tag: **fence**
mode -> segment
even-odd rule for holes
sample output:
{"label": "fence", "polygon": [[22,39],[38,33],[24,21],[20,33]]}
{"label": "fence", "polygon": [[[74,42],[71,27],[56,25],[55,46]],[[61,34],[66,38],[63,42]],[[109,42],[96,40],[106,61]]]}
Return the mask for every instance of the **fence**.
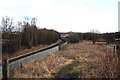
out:
{"label": "fence", "polygon": [[113,52],[114,57],[116,52],[117,51],[116,46],[110,46],[102,44],[103,47],[106,48],[107,52],[109,51]]}
{"label": "fence", "polygon": [[[49,46],[42,49],[31,52],[17,57],[10,59],[7,60],[8,64],[7,62],[7,68],[4,68],[7,69],[8,73],[7,71],[7,75],[5,74],[2,75],[6,75],[7,76],[8,75],[9,77],[9,71],[13,70],[21,66],[21,64],[25,64],[32,60],[33,61],[37,60],[38,59],[42,58],[51,53],[53,53],[61,49],[66,45],[67,45],[67,42],[65,41],[60,40],[55,43]],[[5,70],[2,71],[4,72]]]}
{"label": "fence", "polygon": [[38,52],[32,55],[22,58],[12,62],[8,61],[10,62],[9,65],[9,70],[12,70],[17,68],[21,66],[21,62],[23,64],[25,64],[32,60],[33,61],[34,61],[43,57],[44,57],[49,54],[52,53],[56,52],[59,48],[58,46],[51,48],[44,51]]}
{"label": "fence", "polygon": [[106,48],[107,53],[109,51],[111,51],[113,54],[114,57],[116,55],[118,58],[120,54],[119,55],[120,49],[119,45],[114,46],[110,46],[103,44],[97,44],[103,46],[105,48]]}
{"label": "fence", "polygon": [[59,45],[59,50],[60,50],[66,46],[67,44],[67,42],[66,42],[63,44]]}

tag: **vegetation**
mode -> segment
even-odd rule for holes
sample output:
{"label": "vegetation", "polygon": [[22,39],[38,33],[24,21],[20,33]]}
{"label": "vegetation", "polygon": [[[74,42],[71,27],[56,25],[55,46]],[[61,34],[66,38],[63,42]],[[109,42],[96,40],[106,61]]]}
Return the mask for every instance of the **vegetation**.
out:
{"label": "vegetation", "polygon": [[[22,22],[20,21],[16,24],[18,25],[14,25],[14,23],[13,19],[12,19],[8,17],[3,17],[2,20],[1,24],[2,30],[2,52],[5,53],[13,53],[17,51],[21,50],[22,47],[30,49],[33,46],[37,46],[41,44],[50,44],[54,42],[60,38],[58,37],[60,37],[58,32],[53,30],[41,29],[39,29],[36,25],[37,19],[35,18],[30,19],[28,18],[24,18],[26,19]],[[93,43],[94,45],[96,41],[100,41],[103,40],[107,42],[108,44],[111,43],[115,43],[115,38],[120,37],[120,32],[116,33],[106,33],[100,34],[93,32],[89,32],[91,33],[75,33],[67,37],[67,41],[70,43],[78,43],[80,41],[85,40],[89,40],[93,41]],[[18,27],[18,29],[15,28]]]}
{"label": "vegetation", "polygon": [[105,33],[101,34],[95,33],[77,33],[77,34],[79,37],[80,42],[82,40],[89,40],[93,41],[93,45],[96,41],[106,41],[108,45],[110,43],[115,43],[115,38],[120,38],[120,32],[115,32],[117,33]]}
{"label": "vegetation", "polygon": [[72,35],[67,37],[67,41],[70,43],[78,43],[79,41],[79,36],[75,34]]}
{"label": "vegetation", "polygon": [[10,78],[49,78],[47,77],[54,78],[93,78],[91,79],[96,78],[94,79],[99,78],[115,78],[119,77],[117,75],[119,70],[118,65],[118,61],[117,56],[113,56],[111,51],[107,51],[106,53],[105,49],[102,46],[94,44],[96,45],[94,45],[90,42],[92,41],[84,41],[81,43],[82,42],[75,44],[69,44],[65,47],[66,48],[55,53],[49,55],[44,58],[42,58],[36,61],[32,61],[29,63],[22,66],[24,67],[20,68],[19,68],[10,72]]}
{"label": "vegetation", "polygon": [[104,33],[103,35],[102,33],[102,38],[106,40],[107,44],[112,43],[116,42],[115,41],[115,38],[116,34],[114,33]]}
{"label": "vegetation", "polygon": [[[12,19],[8,17],[4,17],[3,19],[2,17],[2,26],[1,24],[2,30],[2,52],[4,53],[13,54],[13,53],[18,51],[23,47],[29,49],[33,46],[37,46],[41,44],[50,44],[57,41],[59,38],[59,33],[57,31],[44,29],[39,29],[36,25],[36,20],[37,22],[36,18],[32,18],[31,20],[27,18],[26,17],[25,21],[21,22],[17,22],[19,23],[15,26],[13,24],[13,19]],[[18,30],[14,28],[18,27]]]}
{"label": "vegetation", "polygon": [[97,40],[98,42],[99,37],[100,39],[100,34],[94,33],[80,33],[76,34],[78,35],[80,40],[92,40],[94,44]]}
{"label": "vegetation", "polygon": [[[117,57],[110,54],[102,47],[97,45],[93,45],[97,41],[102,41],[102,40],[107,42],[107,44],[111,43],[115,43],[115,38],[120,38],[120,32],[114,33],[106,33],[100,34],[93,32],[89,33],[76,33],[66,37],[68,42],[71,43],[78,43],[79,41],[86,40],[90,40],[94,43],[92,44],[90,43],[92,42],[85,42],[77,44],[68,44],[68,47],[64,50],[56,53],[55,55],[53,54],[50,55],[44,59],[42,59],[39,61],[33,62],[26,67],[24,66],[25,70],[21,68],[18,72],[17,70],[12,73],[15,75],[17,74],[18,77],[24,75],[23,70],[28,78],[29,76],[29,75],[33,77],[37,76],[38,77],[44,77],[45,73],[46,74],[50,75],[52,73],[51,71],[55,68],[56,70],[59,66],[60,68],[60,64],[63,65],[67,62],[68,66],[67,66],[60,71],[61,74],[65,73],[66,77],[83,77],[91,78],[95,77],[100,78],[116,78],[117,76],[119,67],[118,66],[118,59]],[[9,18],[10,17],[6,17],[2,18],[2,25],[1,23],[2,31],[2,51],[4,56],[4,53],[12,54],[20,50],[24,47],[24,49],[29,49],[34,46],[38,46],[42,44],[50,44],[57,41],[59,38],[60,37],[58,32],[53,30],[41,29],[39,29],[36,25],[36,18],[32,18],[30,21],[27,17],[24,22],[18,22],[18,23],[15,27],[13,24],[13,19]],[[18,26],[18,30],[14,28],[17,26]],[[72,64],[68,64],[71,60]],[[38,68],[35,67],[39,66],[38,67]],[[13,74],[12,77],[14,77]],[[63,75],[62,75],[63,77],[65,76]],[[33,64],[33,68],[32,66]]]}
{"label": "vegetation", "polygon": [[105,54],[105,56],[103,57],[103,61],[99,64],[99,68],[96,69],[97,74],[96,72],[97,77],[104,78],[117,78],[119,73],[118,70],[119,72],[119,65],[118,67],[119,63],[118,65],[118,59],[116,55],[115,57],[109,53]]}

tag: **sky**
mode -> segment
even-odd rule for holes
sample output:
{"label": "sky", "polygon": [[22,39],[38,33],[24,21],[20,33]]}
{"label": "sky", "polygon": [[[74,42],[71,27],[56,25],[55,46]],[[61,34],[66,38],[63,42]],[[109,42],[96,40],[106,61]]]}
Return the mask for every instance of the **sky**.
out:
{"label": "sky", "polygon": [[53,29],[59,32],[70,32],[68,31],[77,32],[89,32],[93,30],[94,29],[99,32],[101,33],[110,32],[117,32],[118,30],[118,4],[119,0],[0,0],[0,18],[1,18],[5,16],[9,16],[9,17],[14,19],[14,21],[23,21],[24,19],[24,17],[29,16],[30,18],[35,17],[37,17],[37,25],[40,29],[41,28]]}

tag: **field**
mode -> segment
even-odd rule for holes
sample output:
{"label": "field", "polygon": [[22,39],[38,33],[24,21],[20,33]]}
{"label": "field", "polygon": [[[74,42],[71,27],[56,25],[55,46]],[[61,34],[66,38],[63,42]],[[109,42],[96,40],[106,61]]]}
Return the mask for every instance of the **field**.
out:
{"label": "field", "polygon": [[61,50],[56,52],[57,53],[50,54],[44,58],[42,58],[34,62],[34,61],[29,62],[28,64],[22,65],[20,66],[22,67],[10,72],[10,78],[63,78],[67,77],[78,78],[103,78],[110,77],[114,78],[117,77],[117,73],[116,75],[117,69],[117,58],[115,57],[113,58],[112,52],[108,51],[101,46],[100,46],[96,44],[93,45],[92,42],[88,41],[83,41],[78,43],[72,44],[68,44],[65,48]]}

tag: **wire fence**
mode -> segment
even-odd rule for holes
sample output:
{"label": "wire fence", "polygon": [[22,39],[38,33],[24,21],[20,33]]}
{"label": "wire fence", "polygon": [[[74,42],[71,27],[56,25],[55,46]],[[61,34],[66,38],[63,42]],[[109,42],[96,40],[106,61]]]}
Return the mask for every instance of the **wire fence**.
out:
{"label": "wire fence", "polygon": [[113,56],[119,56],[119,52],[120,50],[119,45],[109,46],[111,45],[99,44],[106,49],[106,53],[107,52],[113,53]]}

